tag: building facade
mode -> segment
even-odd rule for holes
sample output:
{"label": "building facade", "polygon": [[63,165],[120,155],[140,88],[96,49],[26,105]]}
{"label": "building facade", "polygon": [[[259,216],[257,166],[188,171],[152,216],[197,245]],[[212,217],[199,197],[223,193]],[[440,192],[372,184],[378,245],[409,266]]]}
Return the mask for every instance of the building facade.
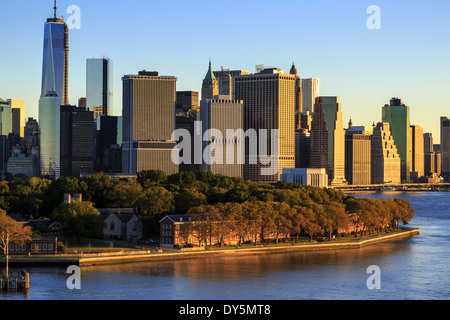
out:
{"label": "building facade", "polygon": [[411,140],[412,150],[411,173],[411,179],[414,181],[419,181],[417,180],[425,175],[424,168],[425,170],[424,155],[424,137],[423,128],[417,125],[411,125]]}
{"label": "building facade", "polygon": [[360,134],[354,133],[347,131],[345,138],[345,175],[346,179],[350,185],[371,185],[371,143],[372,135]]}
{"label": "building facade", "polygon": [[403,104],[401,99],[396,98],[392,98],[389,105],[385,105],[382,110],[382,121],[390,124],[391,131],[401,160],[401,177],[402,181],[409,181],[411,169],[412,153],[411,135],[410,126],[410,107]]}
{"label": "building facade", "polygon": [[24,132],[27,119],[26,116],[25,102],[24,100],[14,99],[8,99],[7,101],[11,107],[12,113],[12,133],[15,135],[23,138],[25,136],[25,132]]}
{"label": "building facade", "polygon": [[68,26],[63,19],[56,17],[56,6],[55,9],[53,18],[49,18],[45,24],[44,31],[43,63],[42,74],[42,78],[41,97],[45,97],[50,92],[55,92],[58,99],[58,105],[68,105],[68,79],[69,57],[69,30]]}
{"label": "building facade", "polygon": [[61,119],[60,114],[61,109],[60,106],[60,100],[56,92],[48,92],[46,96],[40,98],[39,103],[39,135],[40,157],[41,176],[50,178],[51,179],[58,179],[61,174],[60,151],[60,130],[61,128],[60,123]]}
{"label": "building facade", "polygon": [[[175,127],[176,77],[166,76],[159,76],[158,72],[152,72],[142,71],[137,75],[127,75],[122,78],[123,84],[123,110],[122,114],[123,120],[122,159],[123,166],[122,173],[137,173],[140,169],[147,168],[166,170],[169,169],[166,173],[178,172],[178,169],[174,170],[171,154],[167,148],[175,144],[171,140]],[[152,161],[152,159],[158,159],[158,165],[149,162],[143,163],[139,161]],[[164,163],[163,167],[159,167],[160,161],[169,161],[169,163]],[[151,147],[155,147],[155,150],[150,150]]]}
{"label": "building facade", "polygon": [[316,107],[319,103],[322,110],[328,137],[327,140],[327,173],[329,177],[331,185],[342,185],[348,183],[345,179],[345,132],[343,123],[341,105],[339,97],[319,97],[316,101]]}
{"label": "building facade", "polygon": [[86,107],[92,111],[94,111],[95,118],[100,115],[109,115],[113,108],[113,61],[108,58],[94,59],[87,59],[86,66]]}
{"label": "building facade", "polygon": [[[228,96],[217,96],[216,99],[202,100],[200,113],[202,122],[203,140],[203,148],[204,152],[203,163],[201,169],[213,172],[215,174],[219,174],[232,177],[243,177],[244,158],[244,135],[234,135],[235,132],[243,131],[244,123],[244,112],[243,101],[230,100]],[[227,135],[229,129],[233,131],[233,137]]]}
{"label": "building facade", "polygon": [[320,79],[316,78],[310,78],[306,79],[302,79],[302,112],[309,112],[312,114],[315,112],[314,107],[316,100],[316,98],[320,96]]}
{"label": "building facade", "polygon": [[441,142],[440,146],[441,162],[441,173],[444,178],[449,179],[450,177],[450,119],[447,117],[441,117],[441,124],[440,128],[441,134]]}
{"label": "building facade", "polygon": [[329,184],[329,178],[326,172],[326,169],[300,168],[302,169],[283,169],[283,172],[281,176],[281,181],[288,183],[294,183],[298,184],[323,188],[328,188]]}
{"label": "building facade", "polygon": [[61,106],[60,117],[61,129],[60,148],[61,176],[70,177],[79,177],[94,174],[94,115],[92,111],[74,106],[66,105],[68,106]]}
{"label": "building facade", "polygon": [[[237,76],[235,80],[235,98],[244,102],[244,131],[256,130],[258,143],[265,138],[260,134],[265,131],[267,144],[263,146],[267,150],[259,149],[256,151],[250,150],[250,146],[246,144],[245,154],[244,179],[268,183],[278,183],[283,168],[295,168],[295,122],[296,86],[297,76],[288,74],[284,74],[277,68],[265,69],[257,74]],[[272,164],[261,163],[261,156],[267,156],[273,160]],[[274,164],[277,168],[273,172]]]}
{"label": "building facade", "polygon": [[393,138],[391,134],[389,123],[384,122],[377,125],[373,132],[371,144],[371,171],[372,179],[371,177],[372,184],[397,184],[401,183],[401,161]]}

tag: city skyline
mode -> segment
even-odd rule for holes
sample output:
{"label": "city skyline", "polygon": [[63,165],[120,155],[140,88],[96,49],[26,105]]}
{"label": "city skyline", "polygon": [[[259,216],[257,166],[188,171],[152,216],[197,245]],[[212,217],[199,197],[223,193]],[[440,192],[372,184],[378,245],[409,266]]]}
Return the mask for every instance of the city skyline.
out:
{"label": "city skyline", "polygon": [[[180,1],[169,1],[162,3],[140,3],[139,10],[120,3],[58,1],[58,16],[70,17],[65,10],[71,5],[79,5],[81,12],[81,29],[70,30],[69,89],[69,103],[76,105],[79,97],[85,97],[85,59],[107,56],[115,61],[114,88],[120,88],[122,75],[137,73],[140,69],[157,70],[163,75],[176,76],[179,80],[176,91],[200,91],[205,65],[211,57],[214,71],[223,68],[248,70],[252,74],[257,64],[278,67],[288,74],[294,56],[300,78],[315,77],[321,79],[321,95],[341,97],[344,123],[351,117],[355,125],[367,125],[381,121],[381,109],[389,98],[398,97],[411,107],[411,124],[419,125],[439,143],[439,117],[446,115],[445,90],[449,68],[444,62],[450,46],[441,41],[440,32],[450,23],[442,16],[450,6],[444,1],[423,8],[417,1],[403,5],[398,2],[379,1],[382,19],[381,30],[369,30],[365,24],[370,15],[365,12],[370,3],[365,1],[352,1],[337,4],[323,0],[314,3],[299,1],[284,1],[275,5],[268,2],[224,3],[211,4],[201,1],[187,4]],[[2,42],[17,50],[5,50],[0,53],[4,73],[9,76],[0,80],[0,97],[26,100],[27,116],[37,117],[42,66],[42,55],[30,56],[28,52],[42,52],[43,23],[53,16],[53,1],[27,2],[26,6],[7,2],[1,6],[7,21],[19,26],[12,31],[1,31]],[[213,28],[202,33],[202,14],[214,13],[216,24],[228,23],[230,27],[225,33]],[[117,90],[111,115],[120,115],[122,102],[121,92]],[[283,23],[271,27],[264,20],[272,16],[283,17]],[[108,19],[97,19],[100,8],[108,14]],[[174,17],[178,20],[173,24],[164,24],[168,28],[158,28],[163,22],[172,21]],[[202,49],[214,33],[212,44],[207,50]],[[128,25],[117,22],[129,17],[134,17]],[[298,18],[286,19],[285,15],[298,12]],[[24,83],[22,76],[25,72],[28,76]],[[138,41],[143,37],[151,41]],[[283,43],[282,50],[276,45]],[[144,32],[135,33],[138,28]]]}

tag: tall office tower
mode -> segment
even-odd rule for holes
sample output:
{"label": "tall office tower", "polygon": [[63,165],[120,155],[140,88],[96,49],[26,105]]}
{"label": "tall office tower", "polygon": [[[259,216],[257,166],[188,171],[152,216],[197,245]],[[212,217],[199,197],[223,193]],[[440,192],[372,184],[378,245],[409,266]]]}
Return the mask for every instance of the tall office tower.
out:
{"label": "tall office tower", "polygon": [[87,59],[86,66],[86,107],[94,112],[95,119],[100,115],[109,115],[113,108],[113,61],[108,58],[102,58],[98,59],[92,58],[94,59]]}
{"label": "tall office tower", "polygon": [[440,148],[441,160],[441,172],[443,177],[447,179],[450,178],[450,119],[447,117],[441,117],[441,124],[440,128],[441,138]]}
{"label": "tall office tower", "polygon": [[11,104],[8,102],[2,99],[0,99],[0,135],[7,136],[11,133],[13,132],[12,126],[13,122],[13,117],[12,113]]}
{"label": "tall office tower", "polygon": [[61,176],[70,177],[79,177],[93,174],[94,170],[94,113],[84,108],[79,108],[75,106],[67,105],[61,107],[60,115],[61,119],[60,157],[61,165]]}
{"label": "tall office tower", "polygon": [[321,98],[317,97],[315,105],[314,110],[314,115],[313,119],[311,123],[311,136],[310,159],[310,168],[322,168],[327,169],[328,165],[328,132],[324,115],[322,108]]}
{"label": "tall office tower", "polygon": [[243,75],[248,75],[250,72],[243,70],[235,70],[225,69],[222,67],[220,71],[213,71],[214,75],[218,82],[219,87],[219,91],[218,95],[223,96],[228,96],[228,99],[235,100],[235,77]]}
{"label": "tall office tower", "polygon": [[202,88],[202,93],[201,100],[205,100],[212,99],[216,96],[219,95],[219,85],[217,80],[212,70],[211,61],[209,63],[209,68],[207,73],[203,81]]}
{"label": "tall office tower", "polygon": [[186,114],[189,110],[199,108],[199,93],[195,91],[177,91],[176,94],[176,110],[177,114],[181,112],[181,113]]}
{"label": "tall office tower", "polygon": [[68,88],[69,46],[69,29],[63,18],[57,18],[56,7],[56,2],[55,0],[54,14],[54,18],[49,18],[45,24],[44,33],[43,60],[41,98],[46,97],[49,92],[56,92],[60,106],[68,104]]}
{"label": "tall office tower", "polygon": [[319,97],[318,102],[321,106],[326,126],[328,136],[327,143],[328,141],[327,164],[327,173],[330,179],[331,185],[340,185],[348,183],[345,178],[345,133],[342,115],[341,105],[339,97]]}
{"label": "tall office tower", "polygon": [[417,181],[417,179],[424,176],[424,139],[423,128],[417,125],[411,125],[412,138],[411,142],[412,146],[412,154],[411,171],[411,175],[412,179]]}
{"label": "tall office tower", "polygon": [[39,161],[39,126],[38,122],[34,119],[32,118],[28,118],[28,120],[25,125],[24,132],[23,145],[25,149],[24,152],[26,156],[31,156],[33,153],[37,158]]}
{"label": "tall office tower", "polygon": [[424,133],[423,137],[424,141],[424,154],[431,153],[435,152],[434,151],[433,144],[433,137],[432,133]]}
{"label": "tall office tower", "polygon": [[382,110],[382,121],[390,124],[392,135],[397,147],[398,152],[400,156],[402,165],[402,176],[401,174],[402,181],[409,181],[410,177],[412,156],[412,150],[410,124],[410,107],[403,104],[401,99],[396,98],[392,98],[389,105],[385,105]]}
{"label": "tall office tower", "polygon": [[95,161],[95,171],[97,172],[101,171],[107,173],[122,173],[121,151],[121,137],[122,133],[120,130],[120,117],[114,116],[99,116],[96,120],[96,131],[95,150],[96,154]]}
{"label": "tall office tower", "polygon": [[346,179],[350,185],[371,185],[371,143],[372,135],[354,133],[348,130],[345,136],[345,175]]}
{"label": "tall office tower", "polygon": [[78,107],[81,108],[87,108],[86,99],[86,97],[80,97],[78,100]]}
{"label": "tall office tower", "polygon": [[[295,168],[295,129],[293,120],[295,116],[295,92],[296,76],[282,73],[276,68],[263,69],[259,74],[236,76],[235,81],[235,99],[244,101],[244,131],[255,130],[259,144],[260,140],[264,141],[261,130],[265,130],[267,139],[266,150],[259,149],[255,155],[246,142],[244,173],[244,179],[269,183],[278,183],[283,168]],[[263,164],[260,160],[266,156],[272,157],[272,164]],[[271,172],[278,161],[278,172]],[[277,138],[274,133],[278,133],[278,141],[272,141],[271,137]],[[278,153],[272,148],[278,146]]]}
{"label": "tall office tower", "polygon": [[440,153],[435,153],[435,171],[438,176],[441,176],[442,174],[442,154]]}
{"label": "tall office tower", "polygon": [[40,98],[39,103],[39,135],[40,157],[41,176],[53,179],[58,179],[60,175],[60,99],[55,91],[49,91],[46,96]]}
{"label": "tall office tower", "polygon": [[[175,127],[176,77],[168,76],[159,76],[158,72],[141,71],[138,75],[126,75],[122,78],[123,84],[123,128],[122,151],[123,173],[136,173],[143,170],[159,169],[164,170],[169,174],[178,172],[178,167],[171,159],[172,150],[176,145],[171,139]],[[143,143],[153,141],[156,143]]]}
{"label": "tall office tower", "polygon": [[436,173],[436,166],[435,168],[436,160],[436,155],[433,151],[432,153],[428,153],[424,154],[424,175],[427,176],[431,176]]}
{"label": "tall office tower", "polygon": [[[195,153],[196,149],[193,141],[196,134],[202,135],[201,129],[198,125],[199,117],[201,112],[192,112],[185,116],[176,116],[176,129],[186,130],[189,134],[191,138],[191,150],[190,148],[191,156],[190,163],[180,163],[179,168],[179,172],[189,171],[194,172],[200,170],[200,164],[195,164]],[[180,150],[180,157],[184,157],[184,150]],[[201,148],[199,148],[199,149],[201,153]],[[203,156],[201,154],[200,158]]]}
{"label": "tall office tower", "polygon": [[303,102],[302,85],[302,81],[300,77],[298,76],[298,72],[295,66],[295,65],[294,61],[290,70],[290,74],[296,76],[296,80],[295,89],[296,90],[295,95],[295,106],[296,104],[295,110],[296,114],[298,113],[302,113],[303,111]]}
{"label": "tall office tower", "polygon": [[26,123],[24,131],[25,136],[38,136],[39,134],[39,125],[36,119],[29,117]]}
{"label": "tall office tower", "polygon": [[26,115],[25,102],[24,100],[14,99],[8,99],[7,101],[11,107],[12,111],[12,133],[23,138],[24,136],[24,130],[26,122]]}
{"label": "tall office tower", "polygon": [[371,180],[373,184],[401,183],[401,160],[396,147],[391,131],[389,123],[383,122],[378,124],[374,129],[372,137],[371,150],[371,155],[372,159],[371,162],[372,176]]}
{"label": "tall office tower", "polygon": [[305,112],[296,114],[296,130],[303,129],[308,131],[312,131],[311,130],[312,117],[309,111]]}
{"label": "tall office tower", "polygon": [[295,137],[295,168],[309,168],[310,155],[311,139],[311,134],[308,130],[304,129],[296,130]]}
{"label": "tall office tower", "polygon": [[[232,177],[243,177],[244,145],[243,136],[234,136],[235,130],[242,130],[244,126],[244,112],[243,101],[230,100],[228,95],[226,96],[219,96],[214,99],[202,100],[200,112],[204,139],[203,146],[204,153],[203,162],[201,169],[213,172],[213,173]],[[221,136],[216,136],[216,134],[208,134],[209,130],[218,130]],[[227,135],[227,130],[232,130],[233,137]]]}
{"label": "tall office tower", "polygon": [[302,79],[302,103],[303,105],[302,112],[306,112],[308,111],[312,114],[314,114],[314,107],[316,99],[316,98],[320,96],[320,79],[316,78],[310,78],[308,79]]}

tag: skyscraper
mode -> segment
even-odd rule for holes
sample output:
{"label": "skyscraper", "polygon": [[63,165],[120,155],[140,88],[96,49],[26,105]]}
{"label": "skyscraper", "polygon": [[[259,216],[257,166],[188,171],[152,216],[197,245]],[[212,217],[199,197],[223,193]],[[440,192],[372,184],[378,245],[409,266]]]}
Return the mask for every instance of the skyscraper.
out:
{"label": "skyscraper", "polygon": [[392,136],[389,123],[385,122],[383,123],[378,123],[373,132],[371,146],[371,175],[372,184],[384,184],[395,183],[393,184],[401,183],[401,160],[396,148],[395,141]]}
{"label": "skyscraper", "polygon": [[296,80],[295,89],[296,90],[295,95],[295,110],[296,114],[298,113],[302,113],[303,111],[303,102],[302,85],[302,81],[300,77],[298,76],[298,72],[294,62],[293,62],[292,66],[290,70],[290,74],[296,76]]}
{"label": "skyscraper", "polygon": [[69,41],[69,32],[68,26],[62,18],[57,18],[56,7],[56,2],[55,0],[54,14],[54,18],[49,18],[45,24],[44,31],[43,59],[42,80],[41,97],[45,97],[48,92],[56,92],[57,98],[58,96],[59,105],[64,105],[68,104],[68,93]]}
{"label": "skyscraper", "polygon": [[87,59],[86,66],[86,107],[89,109],[94,111],[95,118],[100,115],[108,115],[112,112],[113,106],[113,61],[108,58],[94,59]]}
{"label": "skyscraper", "polygon": [[40,142],[39,141],[40,149],[40,160],[41,174],[43,177],[47,177],[51,179],[58,179],[60,176],[60,100],[56,92],[49,91],[45,96],[40,98],[39,103],[39,124],[40,132],[39,136]]}
{"label": "skyscraper", "polygon": [[2,99],[0,99],[0,135],[7,136],[11,133],[13,132],[12,126],[13,122],[13,119],[11,106],[10,102],[8,102]]}
{"label": "skyscraper", "polygon": [[[244,154],[243,145],[243,137],[236,137],[233,139],[227,136],[227,130],[242,130],[244,123],[243,101],[230,100],[228,95],[223,98],[219,96],[215,99],[201,100],[201,117],[203,133],[205,139],[203,149],[206,156],[205,160],[201,168],[214,173],[232,177],[243,177],[243,164]],[[207,135],[208,130],[218,130],[223,136]]]}
{"label": "skyscraper", "polygon": [[412,151],[411,174],[411,179],[416,180],[424,176],[424,139],[423,128],[417,125],[411,125],[411,133],[412,141],[411,139]]}
{"label": "skyscraper", "polygon": [[385,105],[382,110],[382,121],[390,124],[391,132],[401,159],[401,177],[402,181],[409,181],[411,169],[412,151],[410,124],[410,107],[403,104],[401,99],[396,98],[392,98],[389,105]]}
{"label": "skyscraper", "polygon": [[320,96],[320,79],[316,78],[310,78],[308,79],[302,79],[302,100],[303,108],[302,112],[306,112],[309,111],[312,115],[314,112],[314,107],[316,99],[316,98]]}
{"label": "skyscraper", "polygon": [[243,70],[235,70],[225,69],[222,67],[220,71],[213,71],[214,75],[218,82],[219,88],[219,96],[228,96],[228,100],[229,99],[235,100],[235,77],[243,75],[248,75],[250,72]]}
{"label": "skyscraper", "polygon": [[24,131],[26,123],[26,117],[25,102],[24,100],[14,99],[9,99],[6,101],[10,104],[12,111],[12,133],[23,138],[24,136]]}
{"label": "skyscraper", "polygon": [[209,68],[207,73],[203,81],[202,86],[202,93],[201,100],[205,101],[209,99],[213,99],[214,97],[219,95],[219,85],[217,80],[212,69],[211,60],[209,63]]}
{"label": "skyscraper", "polygon": [[313,119],[311,123],[311,135],[310,158],[310,162],[309,164],[311,168],[320,168],[327,169],[328,163],[328,132],[325,119],[324,114],[322,107],[321,98],[317,97],[314,109],[314,115]]}
{"label": "skyscraper", "polygon": [[339,185],[347,183],[345,177],[345,133],[342,115],[341,105],[339,97],[320,97],[317,101],[321,106],[322,111],[324,115],[328,137],[327,142],[328,147],[327,158],[327,173],[330,179],[331,185]]}
{"label": "skyscraper", "polygon": [[[244,179],[269,183],[277,183],[284,168],[295,168],[295,128],[294,124],[295,114],[296,75],[282,74],[279,68],[268,68],[256,74],[237,76],[235,80],[235,99],[244,101],[244,131],[257,130],[258,142],[263,138],[260,134],[262,130],[266,130],[267,141],[266,150],[259,149],[256,155],[252,153],[246,143],[244,174]],[[261,156],[272,157],[272,161],[277,161],[278,172],[271,174],[274,163],[266,164],[261,162]],[[277,142],[278,152],[274,149]],[[273,134],[278,132],[278,138]],[[272,137],[277,140],[272,141]]]}
{"label": "skyscraper", "polygon": [[168,175],[179,171],[178,165],[171,160],[172,150],[177,144],[171,140],[175,125],[176,77],[168,76],[159,76],[158,72],[141,71],[138,75],[126,75],[122,78],[123,84],[123,138],[122,151],[123,173],[136,173],[143,170],[158,169],[165,170]]}
{"label": "skyscraper", "polygon": [[367,134],[358,134],[348,130],[345,136],[345,175],[346,179],[350,185],[371,185],[371,142],[372,136]]}
{"label": "skyscraper", "polygon": [[93,174],[94,170],[94,117],[93,112],[83,108],[78,108],[75,106],[68,105],[66,106],[61,106],[60,116],[61,118],[60,158],[61,166],[61,176],[72,177],[78,177]]}
{"label": "skyscraper", "polygon": [[441,156],[441,168],[442,168],[441,172],[443,177],[447,179],[450,178],[450,119],[447,117],[441,117],[441,142],[440,146]]}

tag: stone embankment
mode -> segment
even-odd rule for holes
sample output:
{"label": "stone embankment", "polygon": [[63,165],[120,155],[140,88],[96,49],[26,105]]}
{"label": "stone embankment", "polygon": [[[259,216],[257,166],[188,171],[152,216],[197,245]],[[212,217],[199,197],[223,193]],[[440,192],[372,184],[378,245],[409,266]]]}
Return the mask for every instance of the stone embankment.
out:
{"label": "stone embankment", "polygon": [[273,253],[300,252],[351,249],[358,249],[375,244],[420,235],[419,229],[405,229],[401,231],[362,239],[357,239],[344,242],[334,242],[307,244],[297,244],[278,246],[260,246],[253,248],[219,249],[195,251],[170,251],[168,252],[140,250],[142,251],[126,251],[112,253],[94,254],[64,255],[52,256],[35,258],[31,257],[21,258],[14,258],[10,260],[10,265],[21,265],[29,267],[36,266],[60,266],[77,265],[81,267],[89,266],[128,263],[187,259],[216,256],[245,255],[257,255]]}

